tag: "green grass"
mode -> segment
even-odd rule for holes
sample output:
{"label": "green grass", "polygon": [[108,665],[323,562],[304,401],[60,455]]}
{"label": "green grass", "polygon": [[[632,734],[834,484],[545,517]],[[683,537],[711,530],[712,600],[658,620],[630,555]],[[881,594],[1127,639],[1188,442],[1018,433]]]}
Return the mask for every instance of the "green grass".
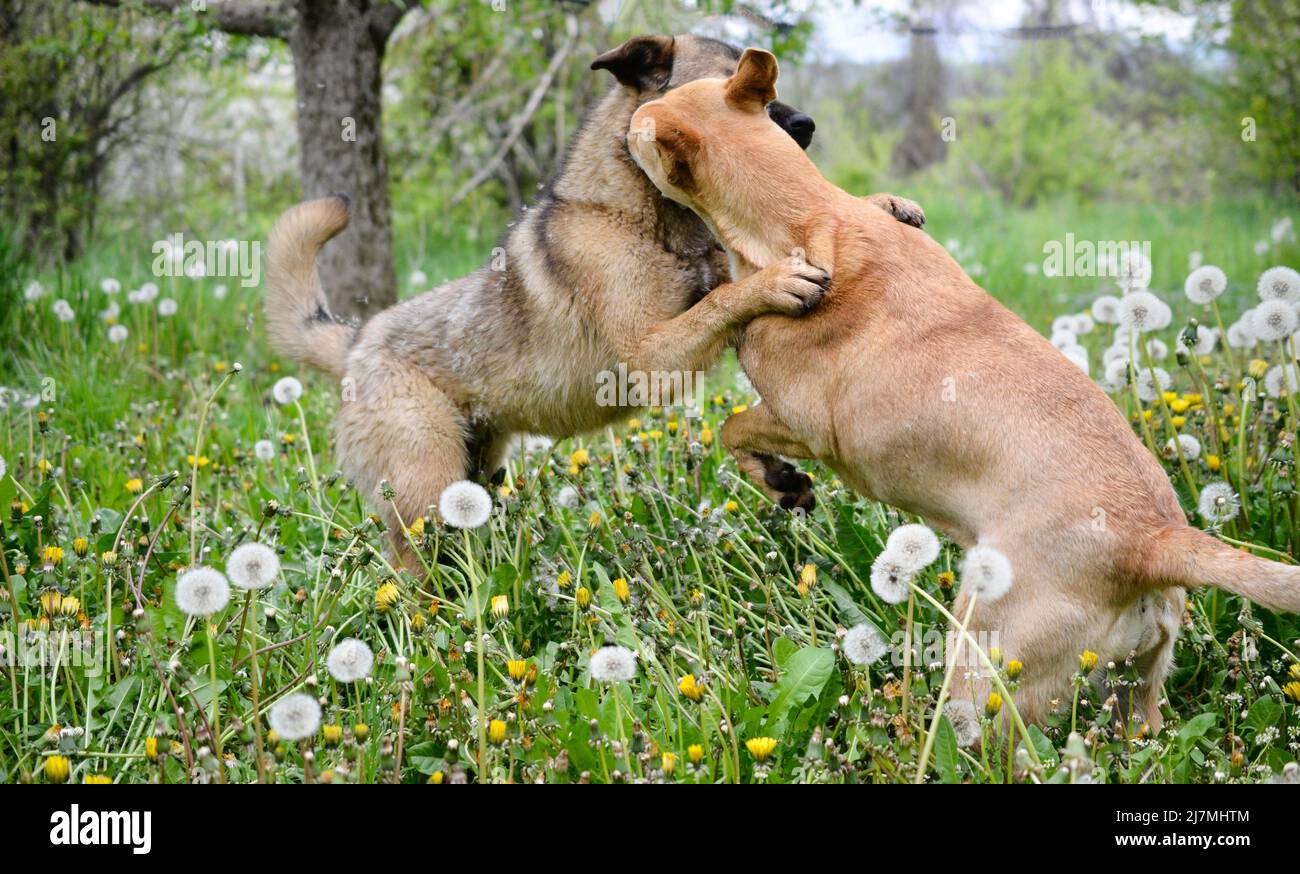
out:
{"label": "green grass", "polygon": [[[837,632],[867,621],[889,637],[905,627],[906,610],[878,600],[865,581],[898,513],[855,496],[817,468],[819,508],[806,522],[776,511],[735,471],[715,434],[732,407],[753,400],[736,385],[734,360],[718,371],[704,420],[684,421],[669,411],[643,411],[638,424],[516,457],[490,524],[467,535],[430,522],[416,538],[432,570],[422,581],[391,571],[369,509],[336,473],[328,434],[336,393],[328,380],[270,355],[261,330],[259,292],[228,280],[225,300],[212,296],[217,280],[155,280],[181,307],[170,320],[125,300],[125,291],[149,280],[148,241],[124,237],[100,247],[60,276],[42,275],[50,294],[30,305],[11,297],[2,317],[9,353],[0,365],[0,386],[45,395],[31,409],[14,398],[0,414],[0,512],[4,512],[4,629],[47,629],[57,643],[82,625],[113,639],[113,658],[103,672],[72,664],[65,649],[54,668],[0,672],[0,780],[43,780],[60,777],[57,754],[68,757],[72,781],[99,774],[124,782],[219,778],[205,726],[213,713],[209,634],[215,659],[226,779],[247,782],[256,778],[249,640],[258,641],[261,706],[305,688],[325,700],[324,722],[342,727],[338,744],[322,731],[301,745],[269,738],[268,780],[413,781],[432,779],[911,782],[943,674],[941,662],[916,667],[908,718],[901,718],[900,669],[888,659],[867,668],[851,666],[835,647]],[[1103,703],[1084,685],[1012,760],[987,719],[983,747],[960,751],[942,718],[927,779],[986,782],[1092,779],[1106,782],[1261,781],[1297,757],[1300,686],[1288,688],[1300,624],[1207,590],[1190,596],[1160,736],[1117,737]],[[1028,275],[1050,238],[1152,240],[1154,288],[1176,311],[1168,345],[1192,310],[1180,293],[1189,251],[1228,271],[1227,319],[1253,302],[1255,278],[1264,267],[1298,262],[1294,243],[1254,254],[1282,207],[1265,201],[1198,207],[1052,205],[1017,213],[980,199],[901,191],[925,203],[935,238],[960,240],[964,265],[985,267],[979,281],[1038,327],[1090,304],[1104,282]],[[1251,514],[1224,529],[1227,536],[1291,554],[1300,513],[1288,440],[1296,426],[1287,402],[1254,404],[1221,445],[1209,422],[1236,399],[1229,360],[1219,355],[1198,370],[1165,362],[1179,392],[1204,395],[1181,428],[1207,447],[1185,475],[1176,461],[1167,466],[1190,514],[1190,486],[1225,477],[1246,494]],[[190,562],[191,530],[201,562],[220,568],[237,543],[258,538],[281,551],[281,581],[256,600],[255,623],[245,623],[240,598],[208,624],[184,617],[175,604],[176,574]],[[493,233],[436,241],[403,231],[399,276],[419,266],[432,280],[463,273],[491,249]],[[917,579],[916,633],[941,630],[956,593],[939,575],[956,569],[960,552],[947,543],[938,562]],[[378,655],[372,681],[348,687],[331,680],[323,662],[334,641],[361,637]],[[643,656],[635,679],[614,687],[592,680],[587,666],[594,647],[617,642]],[[100,279],[118,277],[126,342],[108,343]],[[271,385],[289,372],[303,378],[305,434],[296,409],[272,402]],[[477,765],[479,703],[505,734]],[[475,626],[481,615],[487,632],[480,703]],[[1087,336],[1096,377],[1109,334],[1103,329]],[[1149,422],[1161,446],[1173,427],[1157,403]],[[762,736],[777,741],[770,759],[758,761],[745,742]],[[50,301],[62,296],[77,312],[69,324],[53,318]],[[263,438],[276,443],[273,460],[257,460],[252,445]],[[686,673],[704,690],[696,702],[678,689]],[[398,598],[381,611],[375,593],[391,582]],[[508,599],[503,617],[483,610],[492,596]],[[509,677],[510,660],[526,661],[524,684]],[[149,492],[138,504],[126,484],[137,477]],[[50,593],[78,599],[65,616]],[[42,560],[50,545],[64,549],[57,566]],[[198,490],[187,495],[198,443]],[[558,500],[567,486],[577,490],[572,507]],[[1115,398],[1136,418],[1131,392]],[[215,395],[201,436],[199,414]],[[51,738],[51,725],[81,729]]]}

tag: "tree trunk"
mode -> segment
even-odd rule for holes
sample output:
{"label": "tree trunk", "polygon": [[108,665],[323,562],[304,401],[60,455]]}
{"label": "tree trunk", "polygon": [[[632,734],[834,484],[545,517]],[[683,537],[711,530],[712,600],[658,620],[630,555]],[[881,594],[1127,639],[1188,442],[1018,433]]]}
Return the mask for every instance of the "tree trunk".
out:
{"label": "tree trunk", "polygon": [[907,122],[903,136],[897,144],[893,154],[893,166],[896,173],[909,174],[944,159],[946,153],[946,143],[939,128],[939,118],[943,88],[943,69],[937,50],[935,29],[928,24],[912,26],[906,83],[906,108]]}
{"label": "tree trunk", "polygon": [[364,319],[396,301],[387,167],[381,132],[381,68],[387,39],[397,20],[376,22],[375,9],[383,0],[297,0],[297,17],[288,38],[294,61],[302,187],[307,199],[343,192],[351,198],[352,216],[349,227],[325,247],[320,257],[320,272],[332,313],[341,319]]}

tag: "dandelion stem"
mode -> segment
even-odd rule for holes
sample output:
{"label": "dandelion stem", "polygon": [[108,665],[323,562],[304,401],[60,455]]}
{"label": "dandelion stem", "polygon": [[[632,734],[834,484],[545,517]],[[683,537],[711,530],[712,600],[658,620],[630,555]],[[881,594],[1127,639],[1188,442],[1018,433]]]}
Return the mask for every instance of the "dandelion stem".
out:
{"label": "dandelion stem", "polygon": [[[190,537],[189,563],[192,568],[196,563],[197,512],[198,494],[197,485],[199,466],[207,417],[210,409],[218,395],[228,382],[239,372],[240,368],[236,366],[227,373],[208,398],[201,410],[196,432],[195,446],[191,463],[191,481],[189,531]],[[125,519],[123,525],[127,524]]]}
{"label": "dandelion stem", "polygon": [[[951,685],[952,678],[956,669],[960,647],[955,645],[950,652],[946,671],[935,706],[934,712],[918,762],[917,771],[914,781],[917,785],[924,783],[929,759],[937,735],[937,731]],[[957,637],[964,637],[979,595],[972,589],[967,608],[958,629]]]}

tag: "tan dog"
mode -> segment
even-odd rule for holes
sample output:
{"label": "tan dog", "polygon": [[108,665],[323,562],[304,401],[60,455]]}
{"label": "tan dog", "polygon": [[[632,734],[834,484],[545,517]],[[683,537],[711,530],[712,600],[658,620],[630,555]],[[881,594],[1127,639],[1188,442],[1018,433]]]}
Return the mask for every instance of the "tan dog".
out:
{"label": "tan dog", "polygon": [[[771,54],[750,49],[731,78],[692,82],[637,110],[628,135],[634,157],[665,194],[699,212],[728,249],[736,278],[779,262],[797,250],[831,275],[824,303],[801,320],[767,315],[748,324],[739,347],[740,359],[763,402],[725,422],[722,439],[741,467],[786,506],[803,502],[801,481],[772,482],[771,455],[822,460],[861,494],[919,515],[967,549],[981,543],[1005,554],[1016,578],[1004,598],[976,605],[971,628],[998,635],[1003,654],[1025,664],[1015,703],[1029,719],[1042,719],[1053,698],[1065,694],[1084,648],[1120,664],[1132,654],[1145,681],[1132,703],[1154,728],[1161,724],[1157,700],[1183,614],[1184,586],[1215,585],[1275,609],[1300,610],[1300,570],[1234,550],[1188,524],[1165,474],[1109,398],[1051,344],[971,281],[943,248],[919,230],[900,225],[836,188],[764,117],[763,106],[774,98],[777,66]],[[986,695],[985,681],[973,680],[961,695]]]}
{"label": "tan dog", "polygon": [[[337,323],[328,311],[316,271],[316,253],[349,222],[348,202],[343,196],[307,202],[286,211],[269,236],[265,314],[271,342],[279,352],[329,372],[343,380],[342,402],[336,420],[337,448],[343,469],[386,518],[403,563],[416,569],[400,526],[428,513],[448,483],[496,474],[511,438],[523,432],[561,438],[601,428],[633,414],[634,408],[601,405],[597,379],[623,365],[629,372],[687,374],[712,367],[737,329],[759,314],[802,313],[821,299],[821,272],[787,259],[734,284],[728,281],[727,258],[695,214],[662,197],[630,158],[625,141],[629,119],[638,106],[688,81],[733,74],[741,51],[720,41],[691,36],[636,37],[593,61],[593,69],[609,70],[619,82],[587,116],[554,182],[512,228],[489,266],[383,311],[359,328]],[[807,146],[813,134],[812,118],[775,102],[766,110],[795,149]],[[918,206],[903,199],[880,194],[868,201],[883,214],[920,225],[925,220]],[[379,492],[384,479],[394,487],[392,505]]]}

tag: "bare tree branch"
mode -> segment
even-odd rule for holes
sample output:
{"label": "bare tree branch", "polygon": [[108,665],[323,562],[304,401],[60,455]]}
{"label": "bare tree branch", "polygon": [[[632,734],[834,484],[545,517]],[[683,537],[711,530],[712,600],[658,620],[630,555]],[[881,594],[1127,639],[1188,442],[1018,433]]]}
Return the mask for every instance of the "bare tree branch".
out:
{"label": "bare tree branch", "polygon": [[418,4],[413,0],[388,0],[384,2],[380,1],[369,13],[369,27],[372,35],[380,46],[384,44],[405,15]]}
{"label": "bare tree branch", "polygon": [[[207,0],[208,10],[196,14],[208,16],[217,28],[230,34],[281,38],[287,37],[292,22],[293,14],[290,4],[284,0]],[[138,4],[148,10],[160,13],[171,13],[190,6],[190,0],[137,0]],[[118,8],[134,6],[129,0],[83,0],[94,5]]]}
{"label": "bare tree branch", "polygon": [[453,206],[462,202],[466,196],[493,175],[541,104],[557,73],[576,41],[577,31],[575,18],[570,14],[566,19],[566,35],[564,43],[557,50],[524,107],[511,121],[508,133],[493,156],[454,195],[451,202]]}

